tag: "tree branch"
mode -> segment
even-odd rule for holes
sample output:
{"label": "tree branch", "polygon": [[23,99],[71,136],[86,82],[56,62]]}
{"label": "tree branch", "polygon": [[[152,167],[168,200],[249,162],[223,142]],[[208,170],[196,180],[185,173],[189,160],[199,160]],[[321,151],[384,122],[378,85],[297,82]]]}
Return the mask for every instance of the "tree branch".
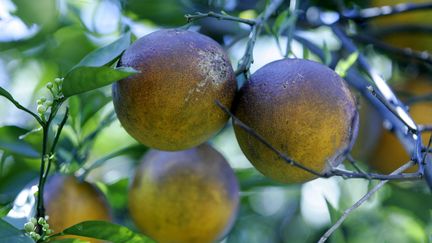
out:
{"label": "tree branch", "polygon": [[342,17],[348,19],[356,21],[361,21],[373,18],[391,15],[407,12],[417,11],[421,10],[432,9],[432,3],[403,3],[399,4],[390,6],[384,6],[368,8],[363,9],[359,10],[355,9],[350,10],[346,10],[342,12]]}
{"label": "tree branch", "polygon": [[307,167],[303,165],[299,162],[294,160],[287,155],[280,151],[276,148],[262,136],[253,129],[244,123],[238,118],[226,107],[218,101],[216,99],[215,103],[218,107],[233,119],[235,125],[239,126],[239,127],[252,136],[276,154],[288,164],[304,170],[316,176],[324,178],[328,178],[334,176],[340,176],[346,178],[362,178],[378,180],[417,180],[422,179],[422,173],[411,173],[396,175],[388,175],[372,173],[359,173],[335,168],[328,172],[324,173],[319,172]]}
{"label": "tree branch", "polygon": [[[385,185],[388,181],[389,180],[384,180],[380,182],[375,187],[366,194],[358,201],[353,205],[350,208],[346,209],[342,215],[330,229],[328,229],[318,242],[319,243],[324,243],[331,235],[331,234],[339,228],[349,215],[349,214],[360,206],[365,202],[375,193]],[[409,161],[409,162],[399,168],[390,174],[391,175],[397,175],[416,164],[412,161]]]}
{"label": "tree branch", "polygon": [[267,7],[262,14],[257,17],[255,21],[255,25],[253,25],[249,36],[249,40],[247,44],[245,52],[242,58],[239,60],[237,69],[235,72],[236,76],[244,73],[247,79],[249,76],[249,70],[252,63],[254,62],[253,57],[253,51],[257,37],[261,30],[262,26],[278,8],[283,2],[283,0],[273,0]]}

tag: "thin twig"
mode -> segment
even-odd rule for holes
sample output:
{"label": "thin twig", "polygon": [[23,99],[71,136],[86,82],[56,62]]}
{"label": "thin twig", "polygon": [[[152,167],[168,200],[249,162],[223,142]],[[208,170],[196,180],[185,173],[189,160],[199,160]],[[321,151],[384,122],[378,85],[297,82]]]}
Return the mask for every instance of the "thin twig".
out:
{"label": "thin twig", "polygon": [[[380,98],[381,94],[383,96],[380,100],[387,108],[391,107],[390,111],[394,112],[395,116],[404,123],[411,132],[415,134],[417,130],[416,124],[406,111],[404,105],[399,100],[382,77],[380,77],[372,67],[368,63],[365,57],[360,53],[359,53],[357,61],[360,66],[365,70],[368,75],[374,82],[380,94],[379,95],[375,97]],[[330,25],[333,32],[341,41],[343,47],[347,50],[351,52],[358,52],[358,50],[352,41],[348,37],[344,30],[337,24]]]}
{"label": "thin twig", "polygon": [[[42,125],[43,134],[42,149],[41,163],[39,179],[38,187],[37,206],[36,218],[45,217],[45,210],[43,198],[44,191],[44,187],[50,166],[52,158],[51,159],[52,154],[48,150],[48,142],[50,126],[56,115],[64,100],[63,98],[61,99],[54,100],[48,119]],[[40,224],[37,229],[38,233],[42,233]],[[65,118],[62,122],[66,122]]]}
{"label": "thin twig", "polygon": [[267,7],[262,14],[259,15],[255,20],[255,25],[253,25],[249,36],[249,40],[247,44],[245,52],[243,56],[238,63],[237,69],[235,72],[236,76],[244,73],[247,79],[249,76],[249,70],[252,63],[254,62],[253,57],[253,51],[257,37],[259,34],[263,25],[270,17],[279,7],[283,2],[283,0],[273,0]]}
{"label": "thin twig", "polygon": [[400,24],[396,25],[392,25],[385,27],[381,27],[378,29],[373,29],[370,33],[370,34],[375,35],[379,37],[383,37],[388,36],[394,34],[402,34],[400,33],[409,34],[416,34],[420,33],[424,34],[428,34],[432,33],[432,27],[428,25],[416,24]]}
{"label": "thin twig", "polygon": [[419,131],[423,132],[428,131],[432,131],[432,125],[426,124],[427,125],[422,124],[424,125],[418,125],[419,129]]}
{"label": "thin twig", "polygon": [[404,123],[411,132],[415,134],[417,133],[417,129],[411,129],[411,127],[407,120],[402,118],[399,114],[395,107],[387,102],[387,101],[380,93],[376,92],[374,87],[370,86],[369,85],[368,89],[371,93],[374,96],[393,114],[403,123]]}
{"label": "thin twig", "polygon": [[55,150],[59,140],[60,136],[61,133],[64,126],[65,125],[69,115],[69,108],[67,107],[63,118],[59,125],[58,129],[55,135],[53,143],[50,150],[49,157],[50,155],[49,159],[48,164],[43,177],[42,176],[43,180],[42,184],[44,185],[46,181],[49,174],[53,158],[50,156],[54,156]]}
{"label": "thin twig", "polygon": [[307,167],[303,165],[299,162],[294,160],[273,146],[272,147],[271,143],[253,129],[244,123],[238,118],[226,107],[218,101],[215,101],[216,105],[223,111],[233,119],[234,123],[250,135],[252,136],[276,154],[282,159],[289,164],[304,170],[316,176],[324,178],[328,178],[334,176],[340,176],[346,178],[362,178],[378,180],[418,180],[422,178],[422,175],[419,173],[411,173],[396,175],[388,175],[372,173],[369,174],[365,173],[359,173],[335,168],[330,171],[325,173],[321,173]]}
{"label": "thin twig", "polygon": [[15,105],[15,107],[19,109],[24,111],[34,117],[37,122],[42,126],[46,123],[36,114],[20,104],[17,100],[15,100],[13,96],[11,94],[1,87],[0,88],[0,96],[2,96],[9,100],[11,103]]}
{"label": "thin twig", "polygon": [[[429,151],[431,147],[432,141],[432,133],[429,138],[428,144],[425,151]],[[426,157],[427,157],[429,152],[424,152],[423,159],[422,158],[422,163],[426,163]]]}
{"label": "thin twig", "polygon": [[370,35],[357,34],[349,36],[351,37],[355,40],[363,43],[370,44],[379,49],[390,54],[393,54],[402,57],[406,60],[406,58],[423,63],[432,64],[432,56],[429,52],[425,51],[417,51],[413,50],[410,48],[400,48],[390,45],[375,38]]}
{"label": "thin twig", "polygon": [[432,101],[432,93],[427,93],[429,94],[414,96],[409,98],[404,102],[408,105],[410,105],[421,102],[428,102]]}
{"label": "thin twig", "polygon": [[333,176],[340,176],[348,178],[365,178],[381,180],[406,180],[421,179],[421,174],[415,173],[396,175],[386,175],[378,174],[370,173],[372,174],[362,173],[357,173],[349,171],[339,169],[335,168],[331,172],[325,173],[320,173],[302,165],[302,164],[292,159],[274,147],[263,137],[250,127],[244,123],[242,121],[229,111],[229,109],[223,105],[218,101],[214,102],[227,114],[233,118],[234,123],[258,140],[274,152],[281,158],[291,165],[292,165],[307,171],[317,176],[327,178]]}
{"label": "thin twig", "polygon": [[65,125],[69,115],[69,109],[70,108],[66,107],[65,113],[61,122],[60,123],[55,136],[53,143],[51,147],[51,153],[54,153],[55,151],[56,146],[59,140],[60,135],[64,126]]}
{"label": "thin twig", "polygon": [[[346,209],[342,215],[330,229],[328,229],[318,242],[319,243],[323,243],[330,237],[332,233],[338,229],[350,214],[350,213],[356,209],[369,199],[372,195],[384,186],[388,181],[389,180],[385,180],[380,182],[372,189],[353,205],[350,208]],[[409,162],[405,164],[390,174],[391,175],[396,175],[415,165],[414,161],[409,161]]]}
{"label": "thin twig", "polygon": [[357,21],[367,20],[368,19],[385,16],[397,14],[407,12],[423,10],[428,9],[432,9],[432,3],[403,3],[399,4],[390,6],[385,6],[375,7],[358,10],[357,9],[351,10],[346,10],[342,12],[342,16],[345,18]]}
{"label": "thin twig", "polygon": [[340,176],[346,179],[361,178],[365,178],[371,180],[400,180],[398,181],[407,180],[411,181],[414,180],[420,180],[423,178],[422,174],[417,172],[413,173],[406,173],[394,175],[389,174],[391,175],[372,173],[361,173],[349,171],[338,168],[334,168],[331,172],[330,176]]}
{"label": "thin twig", "polygon": [[362,169],[357,165],[357,161],[353,158],[351,154],[348,154],[347,157],[347,159],[356,170],[360,173],[364,175],[365,175],[365,177],[369,180],[373,179]]}

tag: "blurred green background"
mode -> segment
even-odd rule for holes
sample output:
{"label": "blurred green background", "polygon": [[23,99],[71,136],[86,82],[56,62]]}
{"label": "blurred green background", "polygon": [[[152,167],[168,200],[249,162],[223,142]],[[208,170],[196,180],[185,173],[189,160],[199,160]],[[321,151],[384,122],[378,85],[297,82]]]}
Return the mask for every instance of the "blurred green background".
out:
{"label": "blurred green background", "polygon": [[[47,96],[45,84],[63,76],[88,53],[117,39],[128,30],[137,38],[161,28],[179,27],[187,24],[184,15],[190,13],[223,10],[231,14],[246,18],[256,17],[265,7],[266,1],[252,0],[103,0],[85,1],[63,0],[0,0],[0,86],[11,92],[20,103],[32,110],[36,109],[36,100],[42,96]],[[270,243],[277,242],[316,242],[343,210],[352,205],[376,183],[361,179],[345,180],[341,178],[319,179],[303,184],[293,185],[281,185],[267,179],[254,169],[241,152],[230,124],[209,142],[225,156],[235,170],[241,186],[241,206],[233,230],[221,241],[226,242]],[[88,180],[97,184],[107,197],[114,210],[115,222],[134,228],[126,208],[126,196],[129,180],[139,159],[147,150],[141,146],[136,146],[136,142],[126,133],[112,114],[113,110],[110,86],[69,99],[71,116],[64,130],[58,152],[60,159],[59,169],[64,172],[79,172],[82,166],[86,167],[106,155],[123,148],[130,147],[124,154],[108,160],[101,166],[91,171]],[[352,214],[339,230],[330,238],[329,242],[430,242],[432,226],[431,215],[432,196],[422,182],[390,183]],[[41,132],[35,132],[21,139],[17,138],[38,127],[31,117],[17,109],[4,98],[0,99],[0,212],[9,207],[19,192],[37,178],[40,162],[38,158],[41,142]],[[191,28],[210,36],[226,47],[234,66],[243,55],[247,40],[248,27],[241,24],[213,19],[204,19],[195,23]],[[276,39],[267,28],[263,35],[258,38],[254,52],[255,60],[251,68],[251,73],[268,62],[283,58],[278,43],[286,43],[286,37],[282,36]],[[364,52],[383,77],[398,81],[399,76],[407,70],[413,70],[411,66],[397,66],[387,56],[365,46]],[[299,28],[295,32],[322,47],[337,52],[341,45],[326,27]],[[292,41],[293,56],[315,59],[300,43]],[[317,4],[322,1],[297,1],[302,6]],[[345,1],[348,6],[359,6],[359,1]],[[286,1],[283,6],[288,10],[293,1]],[[319,7],[332,8],[336,5],[327,3]],[[85,139],[90,135],[95,137],[89,142]],[[374,135],[361,130],[366,137]],[[362,168],[368,170],[367,165],[361,164]]]}

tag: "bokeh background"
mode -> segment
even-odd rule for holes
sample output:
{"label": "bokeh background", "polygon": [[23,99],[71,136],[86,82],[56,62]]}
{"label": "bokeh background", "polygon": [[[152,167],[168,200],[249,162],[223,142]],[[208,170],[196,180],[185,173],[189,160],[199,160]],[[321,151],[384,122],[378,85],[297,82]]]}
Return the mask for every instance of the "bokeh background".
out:
{"label": "bokeh background", "polygon": [[[267,1],[251,0],[133,0],[128,1],[104,0],[85,1],[65,0],[0,0],[0,86],[11,92],[18,102],[35,111],[37,98],[48,95],[44,87],[46,83],[63,76],[88,53],[117,39],[128,30],[137,38],[161,28],[179,27],[187,24],[184,14],[190,13],[222,10],[244,18],[255,18],[264,8]],[[230,123],[209,142],[227,158],[236,173],[241,186],[241,205],[233,230],[221,241],[226,242],[316,242],[343,210],[352,205],[376,183],[363,179],[345,180],[341,178],[318,179],[303,184],[281,185],[264,177],[252,167],[239,148]],[[138,145],[123,129],[115,117],[111,119],[113,110],[110,86],[69,99],[69,105],[73,114],[65,128],[58,153],[61,159],[59,171],[80,173],[82,166],[87,167],[104,156],[120,149],[132,146],[128,151],[108,160],[89,174],[88,180],[94,183],[104,192],[114,210],[115,221],[136,230],[128,215],[126,204],[129,180],[140,157],[146,152],[146,148]],[[392,182],[387,185],[350,216],[340,229],[330,238],[330,242],[429,242],[432,230],[431,212],[432,196],[423,182]],[[17,138],[38,127],[36,122],[28,115],[17,109],[4,98],[0,99],[0,207],[10,204],[23,189],[28,187],[37,178],[40,162],[37,156],[42,135],[36,131],[23,138]],[[235,68],[239,59],[243,56],[248,37],[248,26],[241,24],[213,19],[203,19],[193,24],[190,28],[210,36],[225,47]],[[371,63],[382,76],[397,85],[405,79],[415,79],[424,71],[411,64],[398,65],[393,59],[369,46],[362,46],[361,50]],[[254,53],[255,61],[250,69],[252,73],[268,62],[282,58],[288,37],[282,35],[277,38],[266,28],[257,41]],[[360,113],[362,122],[369,124],[360,129],[360,138],[365,141],[357,151],[359,159],[365,162],[377,145],[384,125],[373,111],[364,111]],[[312,27],[304,26],[300,26],[292,31],[330,52],[339,50],[340,44],[327,27]],[[286,10],[301,9],[313,5],[333,11],[336,5],[329,2],[297,0],[284,3]],[[294,39],[291,46],[292,56],[320,60]],[[364,7],[367,1],[345,1],[348,6]],[[22,207],[18,218],[30,213],[32,209]],[[91,143],[85,143],[84,138],[97,131]],[[359,98],[359,108],[366,110],[367,102]],[[364,170],[373,170],[365,163],[359,163]],[[25,197],[20,203],[28,205]],[[75,156],[70,152],[78,149]],[[427,109],[432,110],[431,103]]]}

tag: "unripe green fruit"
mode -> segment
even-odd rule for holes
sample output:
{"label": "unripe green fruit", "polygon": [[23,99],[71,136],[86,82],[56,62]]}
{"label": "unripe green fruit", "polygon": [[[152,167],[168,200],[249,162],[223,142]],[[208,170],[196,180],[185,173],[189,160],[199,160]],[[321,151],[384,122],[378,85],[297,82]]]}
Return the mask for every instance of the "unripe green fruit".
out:
{"label": "unripe green fruit", "polygon": [[[286,59],[269,63],[254,73],[249,80],[241,89],[239,93],[235,113],[238,118],[266,139],[272,146],[301,164],[318,172],[325,172],[332,166],[336,166],[344,160],[344,156],[350,149],[357,133],[358,117],[355,102],[343,79],[338,76],[334,71],[323,65],[315,62],[301,59]],[[317,176],[289,164],[251,135],[235,124],[235,133],[241,149],[254,166],[265,175],[280,182],[302,182],[310,180]]]}
{"label": "unripe green fruit", "polygon": [[160,30],[139,39],[125,51],[119,62],[119,66],[133,67],[141,72],[120,81],[112,85],[114,106],[119,120],[127,132],[133,137],[147,146],[163,150],[178,150],[190,148],[204,142],[222,128],[228,119],[227,115],[214,104],[216,100],[228,107],[231,107],[236,88],[235,76],[228,58],[221,46],[210,38],[195,32],[183,30]]}
{"label": "unripe green fruit", "polygon": [[135,177],[129,191],[129,208],[131,216],[138,228],[158,242],[175,242],[200,243],[213,242],[226,233],[231,227],[235,217],[239,201],[239,188],[233,171],[223,156],[207,144],[204,144],[192,149],[174,152],[168,152],[152,150],[144,157],[140,166],[136,171]]}

